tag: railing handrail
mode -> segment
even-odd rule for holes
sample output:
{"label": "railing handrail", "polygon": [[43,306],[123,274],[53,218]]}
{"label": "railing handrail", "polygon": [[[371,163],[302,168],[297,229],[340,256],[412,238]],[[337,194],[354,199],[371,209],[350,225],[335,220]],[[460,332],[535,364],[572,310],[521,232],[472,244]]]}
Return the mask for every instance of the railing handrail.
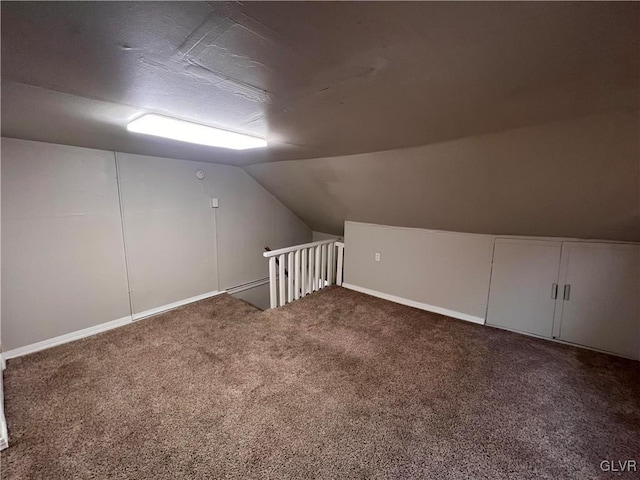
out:
{"label": "railing handrail", "polygon": [[280,249],[263,252],[263,256],[267,258],[295,251],[327,244],[333,243],[338,241],[338,237],[332,239],[322,240],[305,244],[282,248]]}
{"label": "railing handrail", "polygon": [[269,288],[270,308],[282,306],[333,284],[342,285],[343,277],[344,243],[334,238],[289,247],[262,253],[268,259],[269,271]]}

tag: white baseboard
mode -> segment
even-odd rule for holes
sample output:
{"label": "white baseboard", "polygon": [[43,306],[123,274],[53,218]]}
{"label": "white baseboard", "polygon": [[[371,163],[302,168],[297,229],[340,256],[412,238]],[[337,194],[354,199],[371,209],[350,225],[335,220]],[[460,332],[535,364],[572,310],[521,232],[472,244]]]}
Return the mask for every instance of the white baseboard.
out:
{"label": "white baseboard", "polygon": [[4,413],[3,411],[0,420],[0,450],[5,450],[8,446],[8,434],[6,422],[4,417]]}
{"label": "white baseboard", "polygon": [[76,340],[87,337],[106,331],[131,323],[132,319],[130,315],[122,318],[73,332],[56,337],[15,349],[3,352],[4,359],[10,359],[18,357],[56,346]]}
{"label": "white baseboard", "polygon": [[254,288],[264,285],[269,283],[269,277],[260,279],[233,287],[227,288],[226,292],[231,295]]}
{"label": "white baseboard", "polygon": [[499,326],[486,323],[487,327],[503,330],[518,334],[543,340],[583,349],[632,360],[640,361],[640,354],[636,356],[629,356],[621,354],[574,343],[569,342],[556,338],[551,338],[545,336]]}
{"label": "white baseboard", "polygon": [[4,354],[0,351],[0,363],[2,367],[0,371],[0,450],[3,450],[8,447],[8,433],[4,410],[3,382],[2,371],[6,368],[6,364]]}
{"label": "white baseboard", "polygon": [[5,415],[4,412],[3,382],[0,371],[0,451],[8,447],[8,433]]}
{"label": "white baseboard", "polygon": [[485,319],[467,314],[415,301],[365,288],[343,282],[342,287],[380,298],[408,306],[440,314],[454,318],[467,321],[478,324],[485,325]]}
{"label": "white baseboard", "polygon": [[138,320],[168,311],[187,304],[202,300],[225,293],[227,292],[223,290],[224,291],[214,291],[206,293],[178,301],[158,307],[144,311],[139,313],[133,314],[133,321]]}
{"label": "white baseboard", "polygon": [[125,325],[130,324],[133,320],[137,320],[168,311],[183,305],[215,296],[226,292],[223,291],[214,291],[175,302],[129,316],[63,335],[32,344],[7,351],[2,353],[2,359],[11,359],[39,351],[104,332]]}

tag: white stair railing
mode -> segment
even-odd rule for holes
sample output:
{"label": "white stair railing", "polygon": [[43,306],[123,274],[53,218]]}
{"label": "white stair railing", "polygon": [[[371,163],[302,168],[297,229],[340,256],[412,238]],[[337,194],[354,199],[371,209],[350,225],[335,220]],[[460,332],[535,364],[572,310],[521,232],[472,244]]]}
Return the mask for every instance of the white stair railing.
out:
{"label": "white stair railing", "polygon": [[284,305],[334,283],[342,286],[344,250],[344,244],[336,239],[330,239],[264,252],[263,254],[269,261],[270,303],[271,308]]}

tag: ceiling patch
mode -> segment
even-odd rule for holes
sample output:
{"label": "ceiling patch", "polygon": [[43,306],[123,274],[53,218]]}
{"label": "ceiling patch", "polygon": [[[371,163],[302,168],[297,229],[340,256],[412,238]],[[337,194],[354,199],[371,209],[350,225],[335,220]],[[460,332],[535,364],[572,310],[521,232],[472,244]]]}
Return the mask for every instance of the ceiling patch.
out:
{"label": "ceiling patch", "polygon": [[162,72],[171,72],[178,73],[183,72],[193,77],[206,82],[221,89],[260,104],[268,104],[271,100],[268,92],[254,86],[229,77],[221,73],[212,71],[206,67],[190,60],[182,60],[174,59],[164,60],[148,57],[141,57],[140,63],[158,70]]}
{"label": "ceiling patch", "polygon": [[185,67],[185,72],[199,78],[210,82],[218,87],[233,93],[234,94],[259,103],[270,103],[269,93],[257,87],[227,76],[221,73],[213,71],[204,66],[192,61]]}
{"label": "ceiling patch", "polygon": [[214,44],[218,37],[222,35],[230,28],[234,25],[234,21],[227,17],[222,17],[218,14],[214,12],[207,16],[203,22],[190,33],[180,46],[176,49],[176,53],[182,57],[186,57],[195,49],[202,48],[200,44],[208,45]]}

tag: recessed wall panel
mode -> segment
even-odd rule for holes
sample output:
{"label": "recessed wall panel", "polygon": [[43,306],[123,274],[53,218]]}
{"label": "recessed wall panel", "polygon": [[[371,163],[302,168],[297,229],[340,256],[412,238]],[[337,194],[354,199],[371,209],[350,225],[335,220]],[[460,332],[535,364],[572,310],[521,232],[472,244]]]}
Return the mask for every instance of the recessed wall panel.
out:
{"label": "recessed wall panel", "polygon": [[114,156],[111,152],[2,138],[2,284],[3,288],[2,317],[3,349],[6,351],[125,317],[130,314]]}

